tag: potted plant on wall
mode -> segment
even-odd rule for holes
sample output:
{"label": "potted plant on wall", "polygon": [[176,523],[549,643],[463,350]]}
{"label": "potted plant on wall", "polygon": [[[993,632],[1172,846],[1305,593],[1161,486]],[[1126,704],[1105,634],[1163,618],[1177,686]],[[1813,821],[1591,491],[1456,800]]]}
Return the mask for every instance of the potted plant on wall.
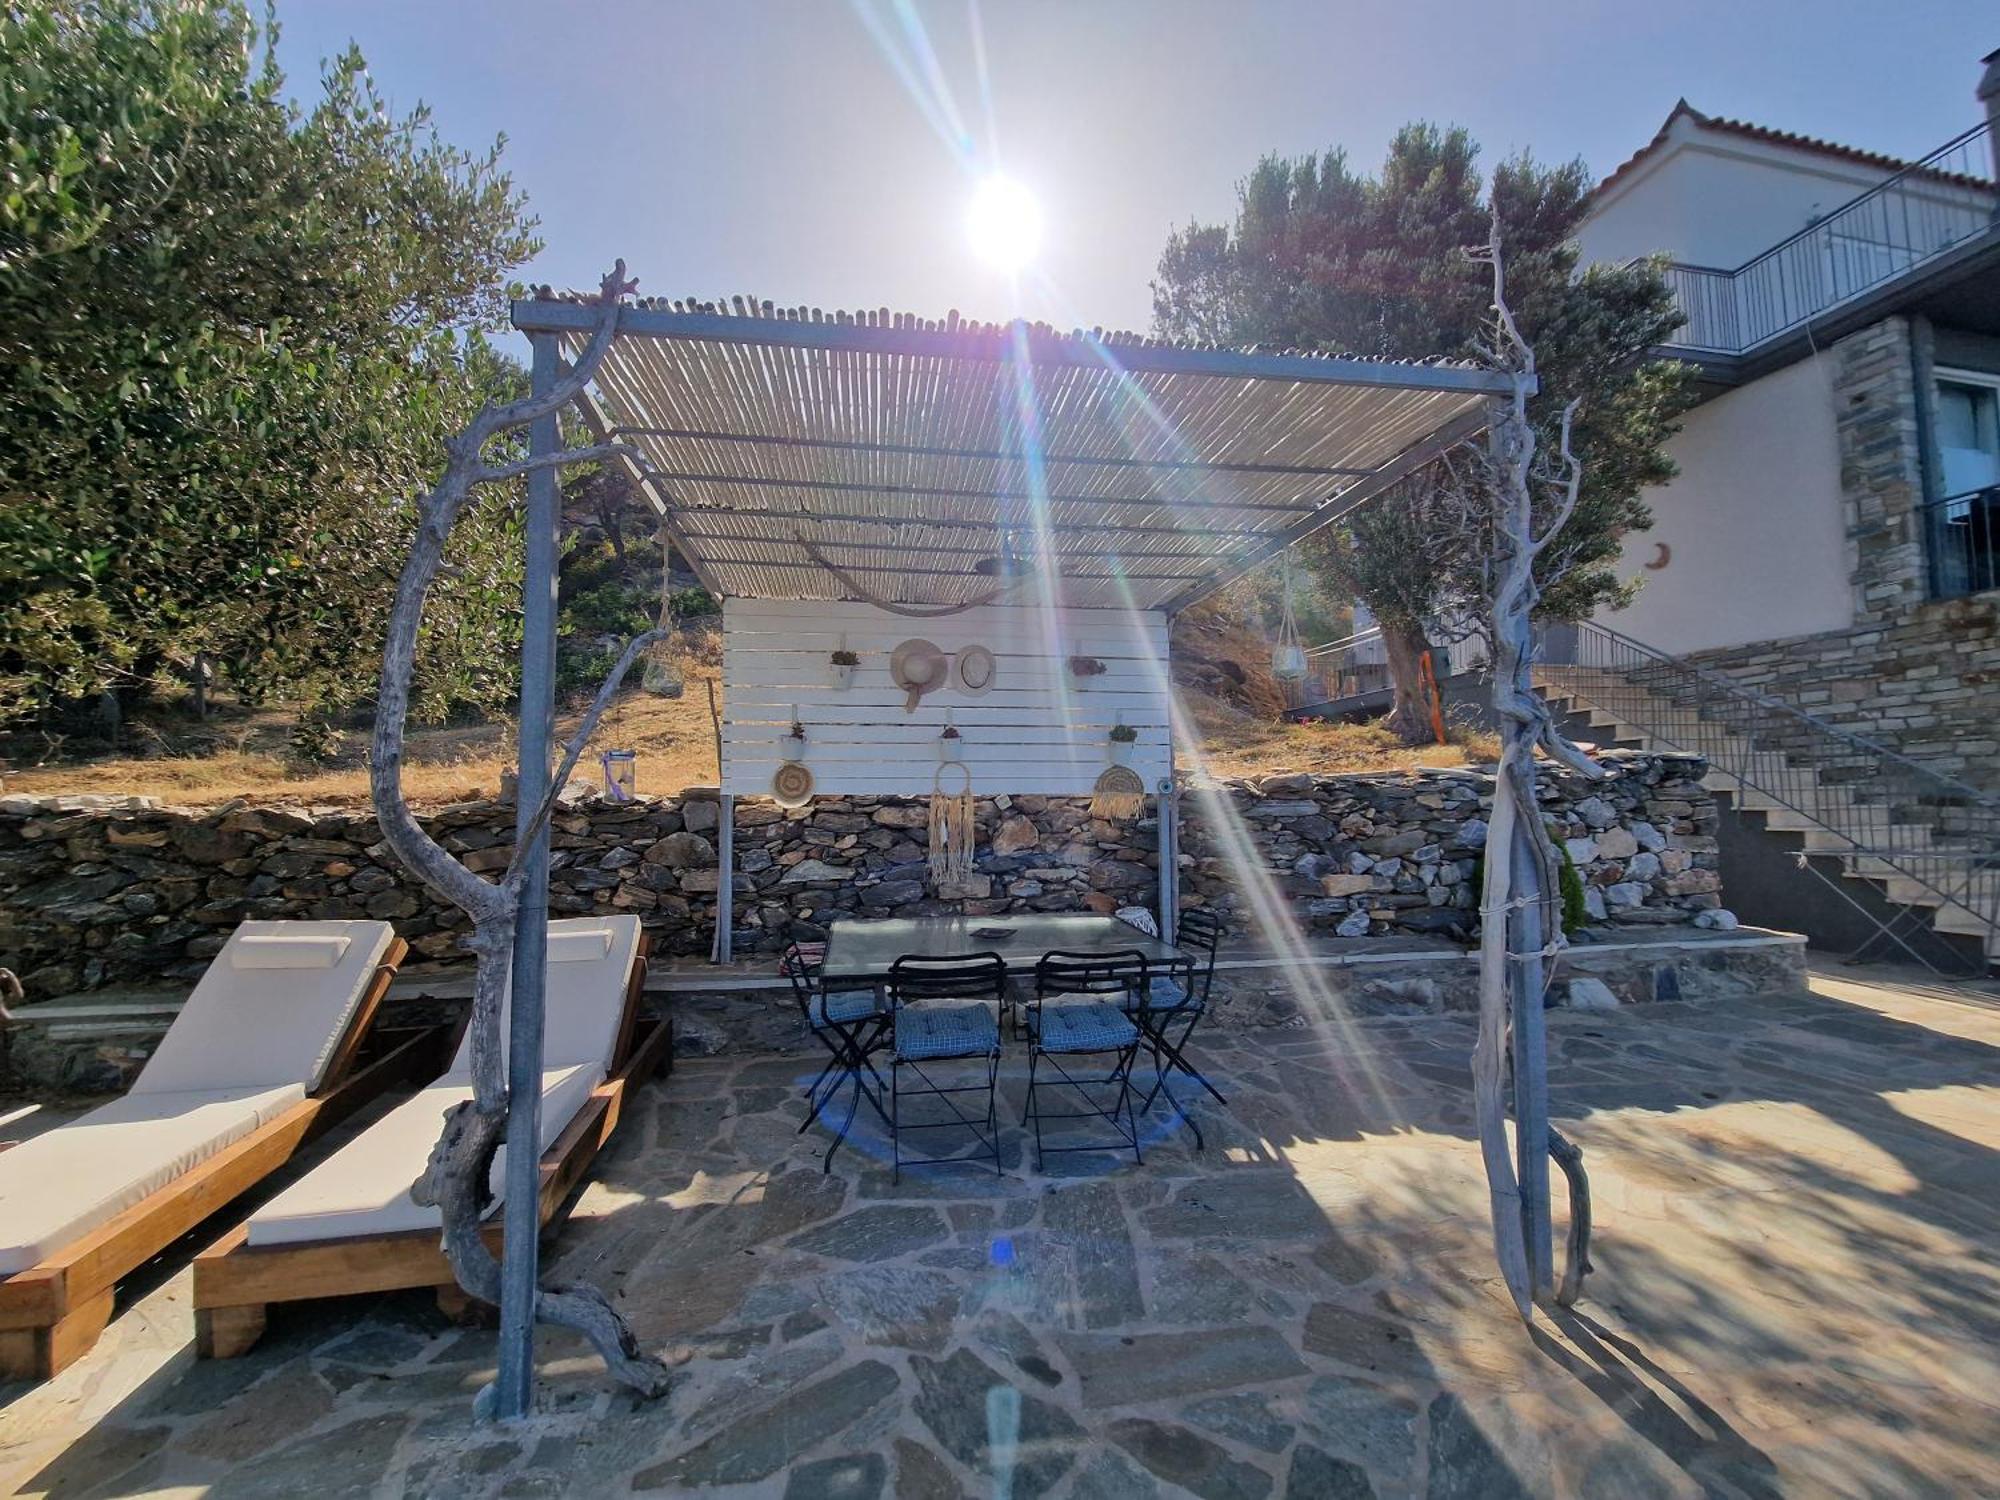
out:
{"label": "potted plant on wall", "polygon": [[858,653],[846,648],[844,635],[839,646],[829,656],[831,685],[838,690],[845,690],[850,687],[859,661]]}
{"label": "potted plant on wall", "polygon": [[797,717],[797,711],[794,707],[794,716],[787,733],[780,738],[779,744],[780,758],[785,761],[801,761],[805,755],[806,733],[804,726]]}
{"label": "potted plant on wall", "polygon": [[959,731],[948,719],[939,736],[937,744],[937,754],[940,764],[953,764],[963,760],[963,741]]}
{"label": "potted plant on wall", "polygon": [[1135,728],[1124,725],[1121,721],[1109,730],[1108,739],[1109,760],[1112,764],[1122,766],[1128,763],[1138,736]]}
{"label": "potted plant on wall", "polygon": [[1071,655],[1067,662],[1068,670],[1075,686],[1080,690],[1085,687],[1090,679],[1106,674],[1108,668],[1102,660],[1094,657],[1079,655]]}

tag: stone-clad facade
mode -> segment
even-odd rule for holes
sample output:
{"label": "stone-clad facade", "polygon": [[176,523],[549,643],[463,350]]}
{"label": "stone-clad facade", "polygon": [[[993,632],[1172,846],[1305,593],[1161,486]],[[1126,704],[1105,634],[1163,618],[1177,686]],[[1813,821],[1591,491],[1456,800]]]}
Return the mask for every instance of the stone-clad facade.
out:
{"label": "stone-clad facade", "polygon": [[1934,378],[1934,334],[1925,319],[1895,317],[1842,339],[1827,355],[1833,362],[1843,515],[1848,540],[1852,625],[1838,631],[1694,653],[1690,660],[1851,731],[1876,739],[1929,767],[1990,791],[2000,786],[2000,593],[1934,599],[1923,519],[1927,469],[1920,396]]}
{"label": "stone-clad facade", "polygon": [[[421,960],[456,960],[464,920],[403,874],[367,811],[227,805],[209,810],[149,806],[133,799],[0,797],[0,965],[15,969],[36,999],[109,986],[173,983],[195,976],[240,919],[377,917],[393,921]],[[979,866],[968,880],[933,892],[925,863],[926,804],[920,798],[823,798],[792,814],[760,799],[737,804],[735,898],[738,953],[771,954],[789,937],[818,937],[834,917],[956,910],[972,914],[1152,906],[1157,892],[1157,821],[1096,821],[1083,800],[994,796],[979,800]],[[1467,936],[1473,921],[1471,884],[1491,779],[1473,771],[1374,776],[1279,776],[1189,790],[1182,795],[1182,899],[1237,912],[1276,900],[1311,934]],[[1712,805],[1695,758],[1623,754],[1600,783],[1558,773],[1544,778],[1548,815],[1584,878],[1592,917],[1618,924],[1677,924],[1720,905]],[[700,791],[620,805],[587,797],[565,806],[554,820],[551,907],[557,915],[616,909],[640,912],[666,955],[707,952],[720,880],[716,844],[718,798]],[[439,809],[425,819],[433,834],[478,871],[496,871],[508,861],[512,805],[479,801]]]}

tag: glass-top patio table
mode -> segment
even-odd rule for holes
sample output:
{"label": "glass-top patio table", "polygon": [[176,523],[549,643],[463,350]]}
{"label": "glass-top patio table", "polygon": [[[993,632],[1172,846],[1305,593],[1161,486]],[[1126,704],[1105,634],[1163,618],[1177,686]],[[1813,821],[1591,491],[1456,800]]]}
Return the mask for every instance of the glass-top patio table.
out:
{"label": "glass-top patio table", "polygon": [[[837,921],[830,928],[822,972],[826,984],[885,981],[893,962],[904,956],[958,957],[987,952],[999,953],[1012,975],[1030,974],[1041,957],[1052,951],[1108,954],[1135,950],[1162,967],[1181,959],[1181,949],[1114,917],[1094,914],[1027,914],[1000,917],[942,916]],[[1005,929],[1006,936],[979,936]]]}

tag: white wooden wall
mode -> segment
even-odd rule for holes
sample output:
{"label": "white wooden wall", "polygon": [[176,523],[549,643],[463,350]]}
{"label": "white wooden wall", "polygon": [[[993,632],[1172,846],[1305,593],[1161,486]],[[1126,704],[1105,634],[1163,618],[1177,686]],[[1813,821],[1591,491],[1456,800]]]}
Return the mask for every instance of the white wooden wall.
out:
{"label": "white wooden wall", "polygon": [[[903,618],[866,604],[728,598],[724,603],[722,790],[738,795],[768,795],[795,704],[807,733],[806,761],[819,794],[929,794],[937,766],[936,742],[948,712],[961,735],[975,793],[1084,795],[1108,763],[1107,731],[1120,721],[1139,732],[1127,762],[1152,789],[1170,768],[1166,620],[1160,612],[995,605],[933,620]],[[887,668],[892,648],[909,638],[926,638],[948,655],[975,643],[993,651],[999,665],[993,689],[971,697],[949,686],[926,695],[910,713]],[[833,687],[828,658],[843,642],[862,658],[849,689]],[[1066,668],[1069,655],[1096,656],[1108,671],[1079,685]]]}

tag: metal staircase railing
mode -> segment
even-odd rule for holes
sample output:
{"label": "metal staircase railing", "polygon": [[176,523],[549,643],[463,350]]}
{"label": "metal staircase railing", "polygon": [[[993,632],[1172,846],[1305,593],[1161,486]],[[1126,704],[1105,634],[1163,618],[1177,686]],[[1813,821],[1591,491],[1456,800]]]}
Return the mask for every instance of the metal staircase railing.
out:
{"label": "metal staircase railing", "polygon": [[[1839,856],[1848,872],[1882,881],[1891,899],[1907,908],[1936,908],[1951,914],[1948,929],[1983,938],[1988,955],[2000,955],[2000,799],[1851,731],[1596,623],[1577,625],[1569,661],[1537,661],[1537,676],[1543,688],[1599,711],[1653,741],[1705,757],[1713,780],[1735,785],[1748,803],[1763,802],[1773,825],[1803,832],[1807,853]],[[1899,932],[1885,928],[1885,935],[1907,948]]]}
{"label": "metal staircase railing", "polygon": [[1993,229],[1995,193],[1991,164],[1992,124],[1983,121],[1734,269],[1669,263],[1666,279],[1686,319],[1669,344],[1684,349],[1741,353]]}

